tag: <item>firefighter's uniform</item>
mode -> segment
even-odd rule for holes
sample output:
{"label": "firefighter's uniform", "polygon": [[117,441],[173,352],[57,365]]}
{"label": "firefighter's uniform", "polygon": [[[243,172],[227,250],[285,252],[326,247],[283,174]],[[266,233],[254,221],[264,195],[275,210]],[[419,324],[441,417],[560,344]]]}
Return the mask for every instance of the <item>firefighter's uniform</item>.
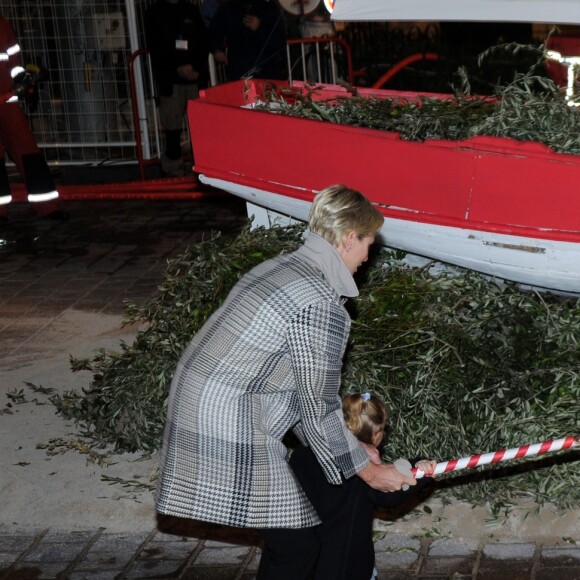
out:
{"label": "firefighter's uniform", "polygon": [[0,215],[6,215],[8,205],[12,200],[10,185],[5,162],[5,152],[10,157],[25,180],[28,194],[28,201],[34,204],[37,214],[42,216],[58,210],[57,200],[59,196],[45,159],[31,131],[26,117],[16,97],[13,93],[14,81],[26,71],[21,65],[20,47],[10,24],[0,14]]}

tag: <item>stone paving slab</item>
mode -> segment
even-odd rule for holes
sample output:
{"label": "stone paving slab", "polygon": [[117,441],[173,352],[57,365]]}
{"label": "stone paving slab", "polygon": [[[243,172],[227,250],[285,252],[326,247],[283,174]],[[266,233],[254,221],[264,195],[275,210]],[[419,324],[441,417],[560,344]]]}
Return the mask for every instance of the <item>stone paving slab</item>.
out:
{"label": "stone paving slab", "polygon": [[[97,531],[51,534],[49,529],[34,535],[1,536],[0,541],[0,580],[37,579],[74,580],[82,578],[116,580],[135,578],[156,578],[234,580],[254,578],[261,552],[259,545],[241,545],[224,541],[176,536],[153,530],[148,534],[111,534],[102,529]],[[580,580],[580,559],[577,548],[564,546],[556,547],[528,546],[524,549],[516,543],[499,546],[495,544],[480,545],[467,551],[460,542],[446,542],[443,556],[440,543],[436,540],[409,538],[410,543],[419,542],[418,550],[390,552],[386,548],[401,542],[401,536],[387,537],[376,543],[377,566],[380,580],[406,579],[467,578],[474,580]]]}

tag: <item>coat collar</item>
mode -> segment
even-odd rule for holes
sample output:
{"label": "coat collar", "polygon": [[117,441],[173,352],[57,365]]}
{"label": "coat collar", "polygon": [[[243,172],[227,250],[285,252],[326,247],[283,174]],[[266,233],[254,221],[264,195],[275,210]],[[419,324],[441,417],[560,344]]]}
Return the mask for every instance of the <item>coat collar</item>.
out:
{"label": "coat collar", "polygon": [[334,246],[317,234],[308,231],[304,244],[294,253],[299,257],[303,258],[312,264],[323,273],[329,283],[339,296],[350,297],[355,297],[359,295],[358,289],[352,276],[343,260]]}

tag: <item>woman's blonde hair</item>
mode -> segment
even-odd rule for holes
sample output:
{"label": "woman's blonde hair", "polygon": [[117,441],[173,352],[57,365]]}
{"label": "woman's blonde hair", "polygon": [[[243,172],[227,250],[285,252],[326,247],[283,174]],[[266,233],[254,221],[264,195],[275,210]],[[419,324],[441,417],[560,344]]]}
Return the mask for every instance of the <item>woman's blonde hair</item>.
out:
{"label": "woman's blonde hair", "polygon": [[344,185],[337,184],[320,191],[315,198],[311,207],[309,215],[309,230],[321,236],[337,248],[350,231],[355,231],[360,240],[369,235],[375,235],[381,227],[384,221],[384,217],[370,202],[363,194]]}
{"label": "woman's blonde hair", "polygon": [[349,430],[361,441],[372,445],[375,434],[384,430],[388,417],[388,411],[385,403],[378,397],[373,394],[367,393],[346,395],[342,400],[343,411],[345,422]]}

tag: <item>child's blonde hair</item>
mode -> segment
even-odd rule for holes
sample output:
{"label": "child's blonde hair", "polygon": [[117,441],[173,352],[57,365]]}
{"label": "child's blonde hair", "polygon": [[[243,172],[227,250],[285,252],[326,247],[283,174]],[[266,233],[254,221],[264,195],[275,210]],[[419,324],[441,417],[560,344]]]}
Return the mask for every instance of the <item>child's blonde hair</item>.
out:
{"label": "child's blonde hair", "polygon": [[388,417],[388,411],[385,403],[378,397],[370,393],[363,393],[361,394],[350,394],[345,396],[342,401],[344,418],[348,428],[360,441],[372,445],[375,434],[384,430]]}

